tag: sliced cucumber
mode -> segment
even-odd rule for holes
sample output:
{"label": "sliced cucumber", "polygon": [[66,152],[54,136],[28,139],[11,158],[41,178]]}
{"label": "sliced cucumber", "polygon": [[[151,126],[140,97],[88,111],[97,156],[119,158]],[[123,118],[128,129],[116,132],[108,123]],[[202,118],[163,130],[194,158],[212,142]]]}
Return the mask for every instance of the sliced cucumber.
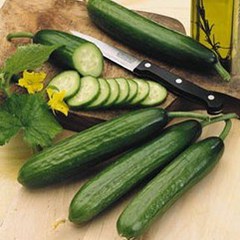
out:
{"label": "sliced cucumber", "polygon": [[80,86],[80,77],[77,71],[65,71],[55,76],[50,82],[48,86],[51,87],[57,88],[60,91],[66,91],[65,98],[66,99],[71,97],[79,90]]}
{"label": "sliced cucumber", "polygon": [[79,72],[80,74],[84,76],[88,76],[99,77],[102,73],[104,64],[103,63],[103,56],[101,52],[97,46],[92,43],[84,43],[74,51],[73,56],[73,62],[75,67]]}
{"label": "sliced cucumber", "polygon": [[132,79],[137,83],[138,87],[138,91],[137,94],[132,100],[129,104],[134,105],[135,105],[141,102],[146,98],[147,98],[148,95],[150,91],[150,87],[148,82],[144,80],[140,79]]}
{"label": "sliced cucumber", "polygon": [[106,81],[108,82],[110,89],[110,94],[107,100],[103,105],[103,107],[108,107],[112,105],[114,103],[115,103],[118,98],[120,93],[120,89],[119,85],[115,79],[107,79]]}
{"label": "sliced cucumber", "polygon": [[67,102],[70,107],[80,107],[90,103],[96,99],[97,98],[100,91],[100,88],[98,80],[96,78],[89,76],[87,77],[83,77],[81,80],[81,84],[80,88],[76,94],[71,98],[67,101]]}
{"label": "sliced cucumber", "polygon": [[125,103],[125,102],[127,99],[129,95],[129,85],[127,80],[123,78],[117,78],[115,79],[118,83],[120,88],[120,93],[118,98],[114,104],[115,105],[119,105]]}
{"label": "sliced cucumber", "polygon": [[92,102],[86,106],[84,107],[87,108],[93,108],[102,107],[104,103],[105,102],[107,101],[109,96],[110,96],[110,87],[108,83],[105,79],[99,78],[98,81],[99,81],[100,89],[100,93],[96,99]]}
{"label": "sliced cucumber", "polygon": [[167,90],[161,85],[155,82],[151,81],[147,81],[150,87],[150,91],[148,96],[144,100],[139,103],[140,106],[154,106],[159,104],[165,100],[167,96]]}
{"label": "sliced cucumber", "polygon": [[129,86],[129,95],[127,99],[126,98],[126,103],[127,103],[133,100],[133,98],[135,98],[138,92],[138,86],[136,82],[130,79],[127,79]]}

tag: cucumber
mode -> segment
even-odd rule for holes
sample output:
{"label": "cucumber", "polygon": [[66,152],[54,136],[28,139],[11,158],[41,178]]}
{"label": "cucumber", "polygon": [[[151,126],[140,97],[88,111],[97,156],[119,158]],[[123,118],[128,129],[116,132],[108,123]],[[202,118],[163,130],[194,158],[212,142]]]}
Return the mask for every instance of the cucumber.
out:
{"label": "cucumber", "polygon": [[120,94],[120,89],[119,85],[115,79],[107,79],[106,81],[108,82],[110,89],[110,93],[109,97],[105,103],[104,102],[103,107],[108,107],[113,105],[117,100]]}
{"label": "cucumber", "polygon": [[170,162],[175,157],[192,143],[200,136],[202,128],[200,122],[193,120],[189,120],[172,126],[164,130],[164,132],[158,137],[145,145],[138,148],[123,155],[119,159],[93,178],[83,185],[74,197],[70,205],[69,212],[69,220],[75,223],[82,223],[88,221],[101,212],[139,183]]}
{"label": "cucumber", "polygon": [[81,78],[81,84],[80,88],[76,94],[67,101],[67,104],[71,107],[76,108],[81,107],[92,102],[97,98],[100,91],[100,88],[98,80],[96,78],[89,76],[87,77],[85,77]]}
{"label": "cucumber", "polygon": [[53,78],[48,85],[50,87],[54,87],[61,91],[63,90],[66,91],[65,98],[66,99],[73,96],[79,90],[80,86],[80,77],[77,71],[64,71]]}
{"label": "cucumber", "polygon": [[136,97],[138,91],[138,87],[137,83],[130,79],[125,79],[128,81],[129,87],[129,95],[127,99],[126,100],[126,104],[130,102],[130,100],[131,102],[133,98]]}
{"label": "cucumber", "polygon": [[145,99],[146,99],[149,94],[150,90],[150,87],[148,82],[144,80],[140,79],[133,79],[137,84],[138,88],[137,95],[128,103],[131,105],[136,105],[143,101]]}
{"label": "cucumber", "polygon": [[144,187],[144,188],[127,206],[120,216],[117,222],[117,228],[120,235],[128,239],[136,238],[143,234],[151,224],[157,216],[161,215],[181,196],[191,187],[199,181],[212,170],[222,156],[224,149],[224,144],[221,138],[217,137],[211,137],[194,144],[182,153],[158,175]]}
{"label": "cucumber", "polygon": [[152,81],[147,81],[149,85],[150,89],[149,94],[146,99],[145,99],[138,104],[141,106],[147,107],[150,106],[155,106],[161,103],[166,99],[167,95],[167,91],[164,87],[157,83]]}
{"label": "cucumber", "polygon": [[118,99],[114,102],[114,105],[120,105],[124,103],[127,99],[129,95],[129,85],[127,80],[123,78],[117,78],[115,79],[119,85],[120,91]]}
{"label": "cucumber", "polygon": [[225,81],[230,79],[230,74],[224,69],[215,53],[190,37],[184,35],[176,31],[171,30],[124,7],[110,0],[87,0],[87,6],[88,12],[90,17],[94,23],[112,37],[135,49],[139,50],[141,52],[155,57],[159,60],[160,59],[183,66],[188,69],[191,67],[199,70],[200,71],[215,69]]}
{"label": "cucumber", "polygon": [[[34,34],[27,32],[15,33],[11,33],[6,37],[10,40],[16,37],[20,38],[22,37],[33,38],[33,42],[45,45],[55,45],[64,46],[59,48],[54,51],[50,58],[54,63],[66,69],[75,69],[80,73],[84,75],[88,74],[97,77],[101,75],[103,68],[103,60],[102,55],[99,49],[91,43],[85,40],[68,33],[56,30],[45,29],[39,31]],[[89,53],[89,55],[84,54],[86,49]],[[95,67],[92,63],[96,63]],[[82,44],[85,47],[81,48]]]}
{"label": "cucumber", "polygon": [[100,93],[97,98],[98,99],[96,99],[92,102],[84,107],[86,108],[84,109],[101,108],[103,105],[108,99],[110,95],[110,87],[108,83],[105,79],[99,78],[98,80],[100,87]]}
{"label": "cucumber", "polygon": [[39,187],[46,186],[53,183],[57,183],[76,175],[80,175],[82,170],[84,172],[90,167],[108,158],[124,151],[146,141],[150,138],[159,133],[163,127],[168,123],[168,115],[165,110],[153,108],[154,109],[144,109],[130,112],[112,120],[104,122],[63,140],[33,156],[21,167],[18,176],[18,182],[27,187]]}
{"label": "cucumber", "polygon": [[101,52],[97,46],[92,43],[84,43],[74,51],[73,56],[73,62],[76,69],[78,70],[81,75],[85,76],[89,76],[98,77],[102,74],[103,68],[103,56]]}
{"label": "cucumber", "polygon": [[78,47],[87,42],[86,40],[80,38],[64,32],[56,30],[45,29],[37,32],[33,37],[33,42],[45,45],[62,45],[64,46],[60,48],[53,52],[53,53],[50,58],[52,60],[58,65],[60,64],[61,67],[67,68],[76,69],[73,60],[73,56],[74,52]]}

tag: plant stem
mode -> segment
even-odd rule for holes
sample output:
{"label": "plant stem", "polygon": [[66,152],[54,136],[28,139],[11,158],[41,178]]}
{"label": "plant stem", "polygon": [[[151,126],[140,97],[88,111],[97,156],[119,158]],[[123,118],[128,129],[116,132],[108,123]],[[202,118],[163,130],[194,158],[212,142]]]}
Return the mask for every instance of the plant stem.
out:
{"label": "plant stem", "polygon": [[209,120],[209,116],[208,115],[192,112],[169,112],[168,114],[169,118],[194,118],[198,119]]}
{"label": "plant stem", "polygon": [[229,82],[231,78],[230,74],[226,71],[219,61],[216,63],[215,63],[214,67],[215,69],[218,73],[223,79],[225,81]]}
{"label": "plant stem", "polygon": [[30,32],[17,32],[15,33],[11,33],[6,36],[8,37],[6,37],[8,41],[10,41],[14,38],[33,38],[34,34]]}
{"label": "plant stem", "polygon": [[231,129],[232,125],[232,123],[230,119],[228,120],[226,120],[225,123],[226,123],[224,128],[222,132],[219,136],[223,141],[225,140],[229,133]]}
{"label": "plant stem", "polygon": [[216,117],[210,118],[210,119],[206,121],[202,121],[201,123],[202,127],[204,127],[212,124],[215,123],[223,121],[225,121],[236,118],[237,119],[239,119],[239,116],[238,115],[234,113],[229,113],[231,114],[226,114]]}

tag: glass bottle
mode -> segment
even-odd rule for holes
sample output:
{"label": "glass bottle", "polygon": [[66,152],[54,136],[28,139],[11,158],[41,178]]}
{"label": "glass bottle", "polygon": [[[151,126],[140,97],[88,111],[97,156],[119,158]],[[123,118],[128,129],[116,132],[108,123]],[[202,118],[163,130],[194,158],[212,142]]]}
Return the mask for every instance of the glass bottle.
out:
{"label": "glass bottle", "polygon": [[231,69],[231,63],[233,51],[233,36],[235,20],[236,2],[240,1],[238,0],[192,0],[191,33],[192,37],[207,47],[214,50],[218,55],[220,60],[225,67],[230,71]]}

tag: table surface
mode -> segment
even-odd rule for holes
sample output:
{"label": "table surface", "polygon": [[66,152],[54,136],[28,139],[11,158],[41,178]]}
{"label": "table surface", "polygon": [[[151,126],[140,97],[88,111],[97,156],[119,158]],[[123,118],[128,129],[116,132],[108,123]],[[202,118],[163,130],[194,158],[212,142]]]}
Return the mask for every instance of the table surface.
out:
{"label": "table surface", "polygon": [[[201,182],[199,188],[192,191],[170,210],[172,211],[157,222],[162,226],[159,228],[155,226],[150,232],[152,235],[158,234],[166,237],[162,239],[173,239],[180,240],[181,232],[187,232],[190,225],[189,235],[184,237],[184,240],[191,240],[198,239],[211,240],[215,239],[222,240],[237,240],[240,233],[239,227],[240,219],[240,207],[235,206],[239,206],[240,198],[238,193],[234,191],[234,187],[239,189],[240,177],[236,168],[236,164],[240,165],[239,161],[235,163],[232,162],[240,152],[235,147],[240,145],[240,141],[239,136],[240,126],[239,122],[234,121],[234,130],[226,142],[226,152],[231,153],[227,160],[224,156],[221,163],[214,171],[211,177],[208,177]],[[0,240],[2,240],[1,235],[1,228],[9,210],[14,204],[15,197],[19,188],[16,183],[17,171],[22,164],[32,153],[31,149],[23,143],[21,133],[6,145],[0,148],[0,208]],[[133,9],[148,11],[170,16],[175,18],[182,22],[186,29],[188,34],[190,33],[190,0],[174,0],[170,1],[160,0],[118,0],[118,2]],[[206,128],[205,135],[217,133],[222,126],[218,124],[214,131]],[[217,207],[224,203],[226,206],[219,212]],[[176,231],[171,235],[170,229],[176,225]],[[214,202],[210,201],[218,194],[219,199]],[[228,185],[229,177],[235,185]],[[65,131],[61,136],[65,136],[72,133]],[[0,0],[0,7],[4,4],[4,0]],[[96,239],[90,237],[85,240]],[[203,203],[198,200],[203,198]],[[201,209],[196,207],[201,204]],[[180,218],[176,221],[175,216]],[[185,211],[190,208],[192,211]],[[20,191],[20,195],[25,193]],[[212,221],[217,221],[212,225]],[[216,226],[222,226],[217,229]],[[217,184],[222,181],[221,185]],[[21,240],[29,240],[27,239],[18,239]],[[231,225],[231,229],[227,228]],[[204,228],[204,232],[200,231]]]}

